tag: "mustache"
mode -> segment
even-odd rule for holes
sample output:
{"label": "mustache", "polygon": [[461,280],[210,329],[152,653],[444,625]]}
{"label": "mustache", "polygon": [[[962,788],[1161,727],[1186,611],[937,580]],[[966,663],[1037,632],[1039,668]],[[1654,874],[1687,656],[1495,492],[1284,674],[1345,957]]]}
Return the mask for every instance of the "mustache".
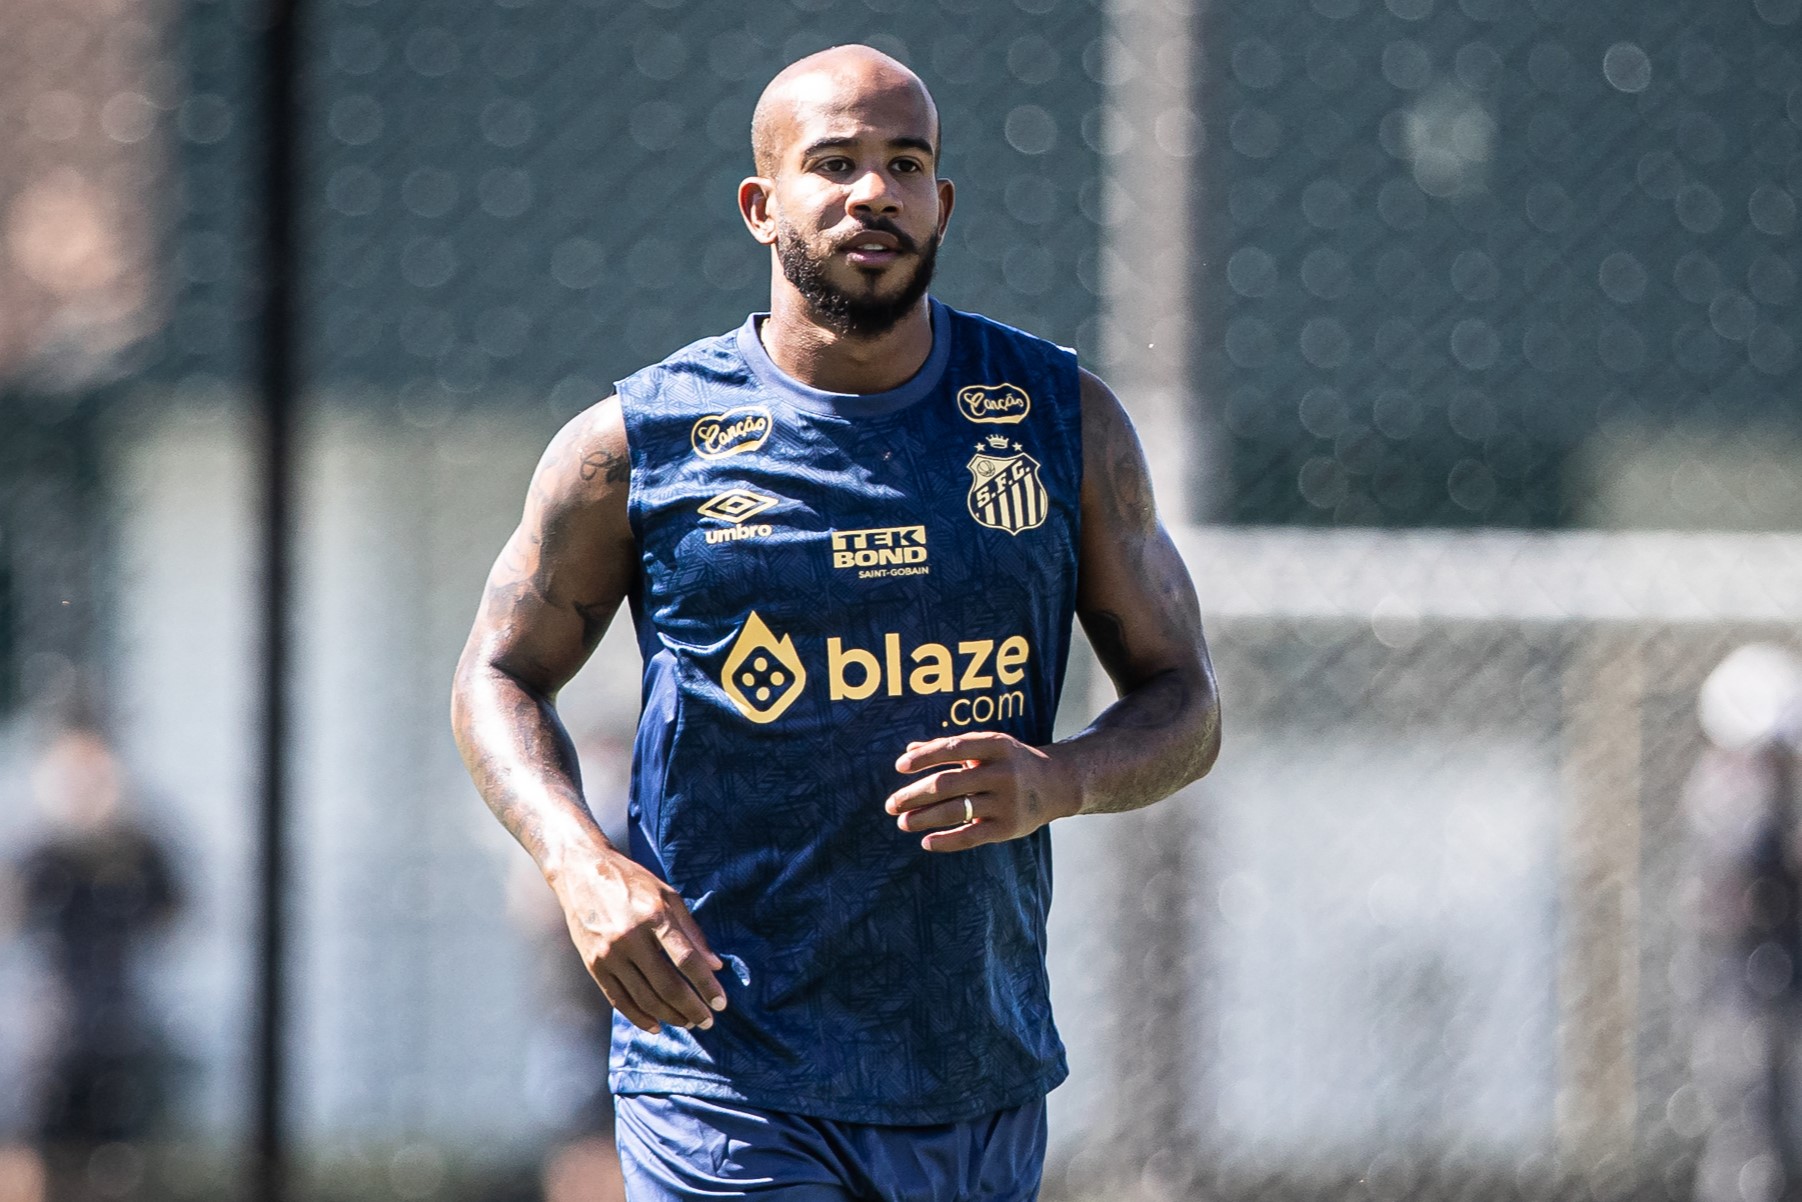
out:
{"label": "mustache", "polygon": [[851,245],[860,237],[871,232],[879,232],[887,234],[895,239],[901,251],[914,254],[920,253],[918,243],[887,218],[877,218],[872,220],[861,221],[856,232],[838,241],[838,248],[842,249]]}

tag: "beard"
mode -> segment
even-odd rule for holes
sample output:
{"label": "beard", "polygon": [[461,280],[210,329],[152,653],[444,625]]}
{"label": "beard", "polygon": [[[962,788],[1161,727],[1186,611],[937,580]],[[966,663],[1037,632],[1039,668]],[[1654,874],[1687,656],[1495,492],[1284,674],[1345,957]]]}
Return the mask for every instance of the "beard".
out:
{"label": "beard", "polygon": [[940,238],[936,231],[922,247],[885,219],[865,224],[864,229],[889,233],[897,239],[903,252],[914,255],[913,271],[896,294],[885,297],[874,292],[876,277],[865,277],[858,286],[847,290],[829,279],[826,272],[830,254],[815,254],[798,231],[778,219],[777,255],[784,276],[808,302],[817,320],[840,337],[871,338],[888,332],[918,304],[931,282]]}

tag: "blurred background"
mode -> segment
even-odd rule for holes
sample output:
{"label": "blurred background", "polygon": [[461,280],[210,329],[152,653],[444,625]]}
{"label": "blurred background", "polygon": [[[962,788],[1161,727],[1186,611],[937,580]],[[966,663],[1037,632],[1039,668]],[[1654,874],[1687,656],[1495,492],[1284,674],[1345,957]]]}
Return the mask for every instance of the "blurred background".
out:
{"label": "blurred background", "polygon": [[[1802,594],[1802,422],[1796,197],[1802,194],[1802,0],[776,0],[754,7],[681,0],[309,0],[299,15],[295,183],[270,195],[266,8],[252,0],[7,0],[0,18],[0,1200],[249,1197],[258,1097],[263,680],[265,218],[293,211],[298,261],[288,332],[296,381],[285,983],[279,1042],[291,1197],[346,1200],[608,1198],[591,1008],[535,877],[463,776],[446,725],[448,679],[487,571],[549,434],[629,372],[766,305],[767,265],[733,209],[756,93],[786,61],[836,42],[867,40],[912,64],[938,96],[958,202],[935,293],[1073,346],[1122,393],[1152,454],[1163,510],[1200,586],[1228,716],[1219,769],[1183,799],[1139,815],[1062,824],[1051,970],[1074,1077],[1054,1095],[1049,1199],[1785,1199],[1802,1197],[1793,731]],[[619,800],[619,744],[637,716],[637,661],[624,617],[563,701],[599,811]],[[1080,651],[1062,725],[1075,730],[1109,695]]]}

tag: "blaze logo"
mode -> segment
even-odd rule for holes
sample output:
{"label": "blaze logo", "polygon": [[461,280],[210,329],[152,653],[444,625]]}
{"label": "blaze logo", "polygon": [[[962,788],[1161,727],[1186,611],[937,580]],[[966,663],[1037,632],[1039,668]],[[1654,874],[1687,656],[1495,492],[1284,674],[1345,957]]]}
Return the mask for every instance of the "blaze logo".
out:
{"label": "blaze logo", "polygon": [[977,445],[976,453],[966,466],[973,476],[967,499],[967,509],[979,524],[1014,535],[1043,524],[1048,514],[1049,498],[1039,474],[1041,464],[1023,451],[1019,443],[1012,443],[1013,455],[1004,454],[1009,444],[1005,437],[994,435]]}
{"label": "blaze logo", "polygon": [[754,610],[741,629],[724,664],[721,683],[726,695],[746,718],[755,723],[768,724],[782,715],[799,696],[806,683],[806,671],[795,650],[790,636],[785,635],[778,640]]}
{"label": "blaze logo", "polygon": [[827,639],[829,694],[833,701],[862,701],[882,691],[886,696],[956,694],[940,727],[965,726],[1018,717],[1026,712],[1027,699],[1023,689],[1006,687],[1022,683],[1031,652],[1028,640],[1017,634],[997,642],[993,639],[963,640],[955,643],[956,651],[944,643],[928,642],[916,646],[904,657],[912,671],[905,670],[900,634],[884,633],[882,655],[853,646],[836,637]]}
{"label": "blaze logo", "polygon": [[957,402],[961,412],[969,421],[984,423],[1011,424],[1020,422],[1030,413],[1031,399],[1027,391],[1008,383],[993,385],[975,385],[962,388],[957,395]]}
{"label": "blaze logo", "polygon": [[[826,638],[826,666],[829,698],[834,702],[862,702],[879,695],[890,698],[948,695],[940,728],[966,727],[1023,717],[1028,713],[1028,698],[1023,686],[1032,652],[1029,640],[1022,635],[941,642],[927,641],[905,650],[899,632],[882,633],[880,651],[849,645],[840,637]],[[772,723],[793,705],[805,688],[809,677],[789,635],[778,639],[758,614],[752,611],[736,637],[722,669],[721,686],[741,715],[758,724]]]}
{"label": "blaze logo", "polygon": [[769,410],[760,406],[750,406],[704,416],[696,421],[691,431],[691,443],[696,453],[705,458],[715,459],[757,450],[766,440],[773,425]]}
{"label": "blaze logo", "polygon": [[[987,672],[993,654],[993,671],[1005,684],[1018,684],[1024,677],[1024,667],[1030,656],[1030,646],[1026,638],[1015,634],[1002,641],[998,650],[994,639],[967,640],[957,643],[957,655],[964,657],[960,676],[952,651],[944,644],[929,641],[914,648],[905,658],[915,666],[910,675],[904,673],[901,636],[892,632],[884,635],[884,657],[858,647],[846,647],[839,637],[827,639],[831,699],[863,700],[881,690],[892,696],[972,691],[993,686],[995,679]],[[856,668],[860,679],[854,684],[848,678],[846,668]]]}

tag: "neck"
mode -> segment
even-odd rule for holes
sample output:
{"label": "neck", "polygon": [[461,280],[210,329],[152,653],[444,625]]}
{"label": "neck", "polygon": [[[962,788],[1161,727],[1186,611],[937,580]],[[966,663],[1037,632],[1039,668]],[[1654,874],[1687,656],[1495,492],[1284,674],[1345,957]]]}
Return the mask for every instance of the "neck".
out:
{"label": "neck", "polygon": [[760,328],[760,338],[771,359],[784,373],[806,385],[827,392],[862,394],[884,392],[902,385],[919,371],[933,348],[929,303],[925,297],[889,330],[869,338],[839,334],[821,322],[807,302],[791,288],[777,287],[772,290],[771,312]]}

